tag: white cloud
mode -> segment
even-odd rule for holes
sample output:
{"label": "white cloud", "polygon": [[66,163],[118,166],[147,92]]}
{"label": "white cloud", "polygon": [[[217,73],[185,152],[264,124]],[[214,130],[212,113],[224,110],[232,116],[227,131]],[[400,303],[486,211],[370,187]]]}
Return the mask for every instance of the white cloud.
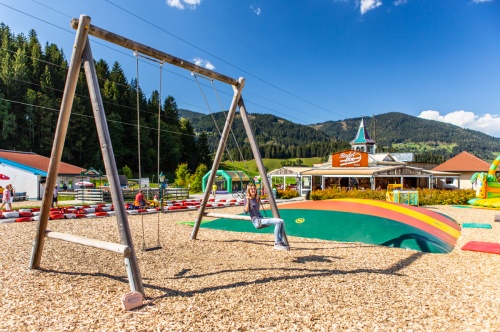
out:
{"label": "white cloud", "polygon": [[360,7],[361,15],[363,15],[370,10],[374,9],[382,5],[382,1],[380,0],[360,0]]}
{"label": "white cloud", "polygon": [[409,1],[407,0],[395,0],[394,3],[395,6],[403,5],[407,3]]}
{"label": "white cloud", "polygon": [[197,66],[203,67],[210,70],[214,70],[215,68],[215,67],[212,63],[207,60],[205,60],[197,57],[193,59],[194,64],[199,65]]}
{"label": "white cloud", "polygon": [[202,0],[167,0],[166,2],[168,6],[180,9],[182,10],[186,8],[186,7],[190,9],[194,9],[200,4]]}
{"label": "white cloud", "polygon": [[260,7],[256,7],[256,8],[252,6],[250,6],[251,10],[257,15],[259,16],[261,13],[261,9]]}
{"label": "white cloud", "polygon": [[487,2],[491,2],[494,0],[472,0],[473,3],[482,3]]}
{"label": "white cloud", "polygon": [[476,130],[495,137],[500,137],[500,116],[488,114],[478,115],[471,112],[467,112],[462,110],[449,113],[445,115],[442,115],[437,111],[432,110],[422,111],[418,117],[425,119],[434,120],[448,123],[469,129]]}

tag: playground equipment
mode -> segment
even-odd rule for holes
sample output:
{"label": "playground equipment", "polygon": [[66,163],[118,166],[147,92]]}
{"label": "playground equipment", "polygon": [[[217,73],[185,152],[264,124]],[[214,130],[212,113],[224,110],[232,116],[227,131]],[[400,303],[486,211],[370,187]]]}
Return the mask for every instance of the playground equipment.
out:
{"label": "playground equipment", "polygon": [[[141,141],[140,108],[140,97],[139,74],[139,57],[141,56],[138,52],[134,52],[136,59],[136,99],[137,121],[137,137],[138,159],[139,188],[142,188],[141,178],[142,180],[141,171]],[[160,173],[160,153],[161,113],[162,109],[161,108],[162,78],[163,66],[164,62],[153,59],[150,60],[159,62],[160,66],[158,102],[157,127],[157,163],[158,185],[160,189],[160,177],[162,173]],[[143,214],[141,214],[142,242],[142,250],[145,251],[157,250],[162,248],[160,241],[160,215],[157,216],[157,241],[156,246],[148,248],[146,244],[144,226],[144,221]],[[160,207],[160,211],[164,211],[163,203]],[[149,60],[149,57],[144,57]],[[161,193],[163,194],[163,187]],[[163,201],[163,195],[161,200]]]}
{"label": "playground equipment", "polygon": [[[81,15],[79,19],[72,19],[71,25],[76,32],[74,45],[65,85],[49,163],[46,187],[51,188],[56,185],[57,177],[79,76],[82,65],[84,69],[90,97],[102,154],[118,225],[121,243],[114,243],[81,237],[76,237],[70,234],[51,232],[47,228],[52,200],[52,192],[47,190],[44,192],[38,225],[33,244],[29,269],[40,269],[42,253],[46,237],[71,242],[103,249],[119,253],[123,256],[128,279],[131,291],[136,291],[144,294],[144,288],[125,208],[111,140],[109,133],[104,107],[89,39],[89,35],[129,49],[152,58],[231,85],[234,93],[217,151],[215,156],[207,186],[212,187],[222,156],[237,107],[239,107],[240,113],[255,160],[267,192],[272,190],[266,176],[266,171],[250,123],[242,95],[242,91],[245,82],[244,78],[235,79],[196,65],[188,61],[184,60],[90,24],[91,18],[86,15]],[[211,192],[205,191],[198,217],[190,239],[195,239]],[[273,217],[280,218],[274,197],[269,198]]]}
{"label": "playground equipment", "polygon": [[[280,208],[280,213],[287,226],[287,234],[294,236],[346,242],[358,242],[398,248],[403,248],[432,253],[447,253],[452,251],[461,232],[460,227],[453,219],[442,214],[424,208],[387,202],[364,199],[336,199],[330,200],[293,202]],[[240,214],[240,220],[228,219],[225,214],[211,213],[207,215],[218,219],[206,222],[201,227],[240,232],[272,232],[272,229],[260,230],[255,230],[247,226],[248,217]]]}
{"label": "playground equipment", "polygon": [[476,198],[469,200],[468,203],[475,206],[490,207],[496,208],[500,208],[500,183],[496,177],[497,167],[500,162],[500,156],[498,156],[492,163],[488,172],[488,173],[481,172],[473,174],[471,178],[471,182],[475,183],[476,189]]}
{"label": "playground equipment", "polygon": [[386,201],[416,206],[420,205],[419,204],[418,190],[403,190],[403,184],[388,184],[387,188],[386,197]]}

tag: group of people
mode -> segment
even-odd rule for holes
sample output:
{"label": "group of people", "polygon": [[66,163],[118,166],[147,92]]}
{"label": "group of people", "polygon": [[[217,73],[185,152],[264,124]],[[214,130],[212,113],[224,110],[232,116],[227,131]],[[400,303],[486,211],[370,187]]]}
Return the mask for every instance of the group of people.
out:
{"label": "group of people", "polygon": [[5,207],[6,210],[11,210],[14,199],[15,191],[12,185],[13,184],[8,184],[4,190],[3,189],[2,198],[2,205],[0,206],[0,210]]}

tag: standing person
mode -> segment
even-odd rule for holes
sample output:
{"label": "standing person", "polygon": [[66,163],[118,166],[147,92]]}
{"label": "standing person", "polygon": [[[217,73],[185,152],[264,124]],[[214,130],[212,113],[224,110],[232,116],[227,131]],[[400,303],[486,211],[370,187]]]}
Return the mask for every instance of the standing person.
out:
{"label": "standing person", "polygon": [[13,184],[9,184],[10,190],[10,199],[11,207],[13,206],[12,203],[13,205],[15,194],[15,190],[13,186],[11,185]]}
{"label": "standing person", "polygon": [[216,194],[217,186],[218,185],[214,184],[212,186],[212,194],[214,199],[216,198]]}
{"label": "standing person", "polygon": [[58,207],[58,189],[57,185],[55,185],[53,193],[53,198],[52,207]]}
{"label": "standing person", "polygon": [[2,201],[2,205],[0,206],[0,210],[1,209],[5,206],[6,211],[11,209],[10,197],[11,193],[10,189],[11,185],[9,185],[11,184],[7,185],[3,192]]}
{"label": "standing person", "polygon": [[154,196],[153,200],[156,206],[157,203],[158,205],[159,203],[159,196],[157,192],[156,192]]}
{"label": "standing person", "polygon": [[290,249],[289,245],[285,242],[285,234],[284,223],[283,219],[275,218],[263,218],[260,212],[260,197],[257,193],[255,184],[249,184],[247,188],[246,196],[244,200],[244,212],[249,213],[253,224],[256,229],[267,227],[271,225],[275,225],[274,233],[275,237],[275,242],[274,249],[281,250],[288,250]]}

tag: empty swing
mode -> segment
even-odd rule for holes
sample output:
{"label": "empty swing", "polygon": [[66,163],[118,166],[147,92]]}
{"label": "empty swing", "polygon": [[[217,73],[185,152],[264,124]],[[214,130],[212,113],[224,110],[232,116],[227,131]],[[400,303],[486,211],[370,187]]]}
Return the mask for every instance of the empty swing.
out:
{"label": "empty swing", "polygon": [[[139,81],[139,56],[152,61],[159,62],[160,64],[159,86],[158,105],[158,120],[157,147],[157,158],[158,174],[160,174],[159,167],[160,169],[160,128],[161,102],[162,82],[163,62],[141,55],[136,51],[134,51],[134,55],[136,58],[136,95],[137,117],[137,126],[138,148],[138,164],[139,186],[139,190],[141,190],[141,147],[140,124],[140,104]],[[141,215],[142,241],[142,251],[150,251],[157,250],[162,248],[160,241],[160,217],[158,212],[157,216],[157,241],[156,246],[148,248],[146,245],[144,223],[144,215],[142,212]],[[159,209],[163,209],[162,205]]]}

